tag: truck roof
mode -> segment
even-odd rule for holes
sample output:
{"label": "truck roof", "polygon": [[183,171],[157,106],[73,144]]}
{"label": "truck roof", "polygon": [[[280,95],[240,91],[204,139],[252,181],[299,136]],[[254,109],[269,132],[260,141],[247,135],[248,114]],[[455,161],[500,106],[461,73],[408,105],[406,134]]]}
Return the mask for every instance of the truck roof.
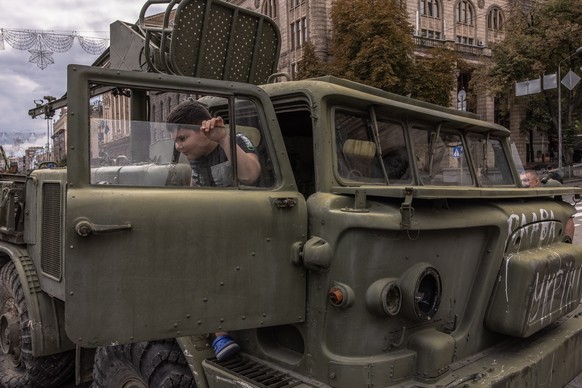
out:
{"label": "truck roof", "polygon": [[274,101],[283,98],[287,95],[303,91],[320,100],[328,96],[344,96],[348,98],[355,98],[368,100],[373,103],[394,108],[405,114],[407,111],[414,113],[414,117],[433,122],[448,122],[460,129],[467,129],[473,132],[489,133],[496,136],[509,137],[511,132],[501,125],[481,120],[480,116],[469,112],[461,111],[391,93],[368,85],[332,76],[326,76],[295,81],[287,81],[260,85]]}

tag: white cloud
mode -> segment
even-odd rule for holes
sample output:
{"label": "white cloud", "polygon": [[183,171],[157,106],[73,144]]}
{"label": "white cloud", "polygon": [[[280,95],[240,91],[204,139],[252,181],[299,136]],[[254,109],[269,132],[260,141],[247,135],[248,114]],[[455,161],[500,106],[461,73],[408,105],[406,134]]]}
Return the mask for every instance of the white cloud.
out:
{"label": "white cloud", "polygon": [[49,2],[45,0],[30,0],[26,2],[26,7],[19,7],[6,3],[0,10],[0,26],[4,28],[10,28],[67,31],[108,32],[110,23],[118,19],[130,22],[136,21],[142,6],[145,2],[133,0],[102,0],[98,1],[78,0],[53,0]]}
{"label": "white cloud", "polygon": [[[51,54],[55,63],[42,70],[35,64],[29,62],[31,54],[24,50],[17,50],[4,41],[4,50],[0,50],[0,133],[25,133],[46,129],[46,122],[42,118],[33,121],[28,115],[28,110],[34,106],[34,101],[48,95],[59,97],[66,93],[66,68],[69,63],[92,64],[98,56],[85,53],[76,41],[68,52]],[[144,1],[128,0],[102,0],[98,1],[78,0],[28,0],[25,6],[18,6],[5,0],[0,3],[0,29],[22,29],[40,31],[76,32],[80,35],[91,37],[108,37],[110,23],[119,20],[132,23],[137,20]]]}
{"label": "white cloud", "polygon": [[31,78],[24,75],[20,75],[11,71],[7,72],[9,73],[0,74],[0,84],[5,85],[10,84],[15,86],[11,90],[11,96],[15,94],[12,93],[26,93],[35,91],[40,85],[37,81]]}

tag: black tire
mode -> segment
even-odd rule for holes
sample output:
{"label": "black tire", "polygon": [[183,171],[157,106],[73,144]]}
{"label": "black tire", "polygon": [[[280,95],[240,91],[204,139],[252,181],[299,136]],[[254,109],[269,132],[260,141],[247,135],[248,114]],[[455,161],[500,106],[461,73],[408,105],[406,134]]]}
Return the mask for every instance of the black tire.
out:
{"label": "black tire", "polygon": [[14,264],[10,261],[3,265],[0,271],[0,385],[6,388],[19,387],[41,387],[45,388],[58,387],[62,385],[73,377],[75,368],[74,362],[75,358],[74,350],[48,356],[36,357],[32,356],[32,344],[29,317],[23,290]]}
{"label": "black tire", "polygon": [[112,346],[110,347],[102,347],[98,348],[95,355],[95,359],[93,371],[93,381],[92,388],[147,388],[148,386],[138,369],[132,364],[130,359],[124,354],[125,346]]}
{"label": "black tire", "polygon": [[155,388],[196,388],[196,383],[182,352],[175,340],[166,340],[162,341],[142,342],[132,344],[102,348],[97,349],[95,359],[93,377],[93,388],[145,388],[150,387]]}

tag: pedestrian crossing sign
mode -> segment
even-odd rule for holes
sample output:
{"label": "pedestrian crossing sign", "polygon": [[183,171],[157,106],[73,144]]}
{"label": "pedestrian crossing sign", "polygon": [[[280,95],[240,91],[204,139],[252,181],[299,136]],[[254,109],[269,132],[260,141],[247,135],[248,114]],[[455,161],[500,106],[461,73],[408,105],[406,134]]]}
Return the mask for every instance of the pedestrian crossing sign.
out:
{"label": "pedestrian crossing sign", "polygon": [[463,151],[462,146],[456,146],[452,148],[452,154],[453,158],[460,159],[463,153]]}

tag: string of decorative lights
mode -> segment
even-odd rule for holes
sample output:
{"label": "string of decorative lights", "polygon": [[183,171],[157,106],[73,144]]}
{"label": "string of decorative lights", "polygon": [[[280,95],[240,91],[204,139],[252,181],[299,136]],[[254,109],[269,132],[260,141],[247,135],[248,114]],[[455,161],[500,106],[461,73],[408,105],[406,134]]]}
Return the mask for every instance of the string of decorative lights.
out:
{"label": "string of decorative lights", "polygon": [[76,38],[79,44],[85,52],[94,55],[98,55],[106,49],[109,43],[109,38],[89,37],[83,36],[74,31],[70,32],[43,31],[20,29],[12,29],[0,28],[0,51],[5,49],[4,41],[13,48],[20,50],[28,50],[30,54],[29,62],[37,64],[40,69],[44,69],[48,66],[55,63],[52,54],[65,52],[70,50]]}

